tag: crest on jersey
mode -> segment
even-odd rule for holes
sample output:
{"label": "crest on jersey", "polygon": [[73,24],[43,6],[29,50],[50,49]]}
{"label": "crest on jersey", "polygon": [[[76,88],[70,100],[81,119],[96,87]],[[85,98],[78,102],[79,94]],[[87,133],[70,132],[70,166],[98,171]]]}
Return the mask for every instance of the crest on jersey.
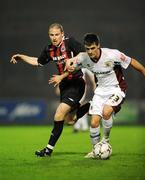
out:
{"label": "crest on jersey", "polygon": [[106,61],[105,64],[107,67],[112,67],[113,66],[113,62],[110,60],[108,61]]}
{"label": "crest on jersey", "polygon": [[61,52],[65,52],[66,50],[65,46],[62,46],[61,48]]}

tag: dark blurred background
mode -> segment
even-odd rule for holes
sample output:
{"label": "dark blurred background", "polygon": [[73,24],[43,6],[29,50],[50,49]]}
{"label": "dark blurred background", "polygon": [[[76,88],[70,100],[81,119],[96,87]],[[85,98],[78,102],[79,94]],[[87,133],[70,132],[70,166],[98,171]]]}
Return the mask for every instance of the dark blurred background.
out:
{"label": "dark blurred background", "polygon": [[[9,63],[12,55],[16,53],[21,53],[33,56],[39,56],[41,51],[48,41],[48,26],[53,23],[57,22],[62,24],[67,35],[71,35],[81,42],[85,33],[90,32],[97,33],[100,37],[102,47],[105,47],[118,49],[131,57],[135,58],[145,65],[145,6],[144,0],[133,1],[131,0],[100,0],[102,1],[96,0],[85,1],[81,0],[77,1],[63,0],[59,1],[41,0],[36,1],[32,0],[28,1],[24,0],[1,0],[0,11],[0,90],[0,99],[1,105],[0,114],[2,118],[0,122],[3,122],[5,112],[11,110],[6,110],[3,105],[7,100],[8,106],[12,106],[12,101],[30,101],[28,100],[37,101],[43,101],[47,104],[46,113],[51,122],[52,120],[58,99],[54,91],[54,87],[52,85],[48,85],[48,80],[52,74],[57,72],[55,65],[51,63],[42,68],[37,68],[21,62],[15,65]],[[124,72],[128,83],[127,101],[130,107],[128,111],[130,112],[138,110],[133,114],[138,117],[140,123],[145,123],[145,79],[142,75],[130,67]]]}

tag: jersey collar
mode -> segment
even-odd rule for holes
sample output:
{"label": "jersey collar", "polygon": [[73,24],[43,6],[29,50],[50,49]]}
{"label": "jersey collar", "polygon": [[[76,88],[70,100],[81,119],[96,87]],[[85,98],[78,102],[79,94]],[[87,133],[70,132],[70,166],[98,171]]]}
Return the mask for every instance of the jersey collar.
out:
{"label": "jersey collar", "polygon": [[99,50],[99,57],[94,60],[95,59],[89,58],[95,63],[97,63],[99,60],[102,54],[102,51],[100,47]]}

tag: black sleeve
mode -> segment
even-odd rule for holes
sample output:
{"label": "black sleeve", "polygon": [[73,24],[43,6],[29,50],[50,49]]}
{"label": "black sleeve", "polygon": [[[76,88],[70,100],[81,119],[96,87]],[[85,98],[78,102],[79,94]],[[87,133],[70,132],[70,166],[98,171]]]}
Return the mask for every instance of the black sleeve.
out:
{"label": "black sleeve", "polygon": [[74,56],[75,56],[81,52],[85,52],[85,48],[84,47],[81,43],[77,41],[72,37],[70,37],[69,40],[69,45],[74,54]]}
{"label": "black sleeve", "polygon": [[44,65],[48,63],[50,60],[51,62],[51,58],[49,54],[49,48],[50,47],[46,46],[45,47],[42,51],[39,57],[38,58],[38,64],[40,65]]}

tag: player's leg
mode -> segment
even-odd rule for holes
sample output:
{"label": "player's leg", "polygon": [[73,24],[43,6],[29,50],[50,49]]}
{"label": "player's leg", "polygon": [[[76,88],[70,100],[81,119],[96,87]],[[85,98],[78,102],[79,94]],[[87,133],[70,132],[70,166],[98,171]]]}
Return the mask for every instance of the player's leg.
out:
{"label": "player's leg", "polygon": [[123,103],[124,99],[122,95],[120,94],[122,93],[114,93],[113,95],[109,96],[109,97],[104,106],[102,116],[103,114],[102,124],[104,131],[104,136],[102,140],[102,141],[107,142],[109,142],[109,140],[111,129],[113,125],[113,114],[119,112],[121,108],[121,104]]}
{"label": "player's leg", "polygon": [[113,123],[113,119],[112,115],[114,111],[112,106],[106,105],[105,105],[103,109],[103,112],[102,125],[104,133],[104,135],[102,141],[105,142],[109,142],[109,139],[111,130]]}
{"label": "player's leg", "polygon": [[76,124],[77,128],[81,127],[80,126],[79,124],[83,124],[81,123],[85,124],[84,126],[88,127],[87,113],[88,113],[90,105],[90,102],[88,102],[82,105],[78,104],[79,105],[74,108],[76,109],[71,110],[73,111],[69,113],[65,118],[66,122],[70,125]]}
{"label": "player's leg", "polygon": [[89,129],[88,116],[86,113],[80,120],[81,120],[81,130],[83,131],[87,131]]}
{"label": "player's leg", "polygon": [[100,135],[101,137],[100,132],[100,124],[101,116],[97,115],[92,115],[91,121],[90,132],[90,136],[92,147],[92,151],[88,153],[85,157],[86,158],[94,158],[94,147],[99,141],[100,143]]}
{"label": "player's leg", "polygon": [[102,118],[102,113],[104,105],[104,101],[105,101],[103,97],[101,96],[103,95],[95,94],[91,102],[90,109],[89,108],[89,113],[91,116],[90,134],[91,140],[93,147],[100,141],[100,121]]}
{"label": "player's leg", "polygon": [[67,104],[68,102],[68,100],[72,108],[70,112],[69,111],[69,115],[66,116],[66,119],[69,124],[74,124],[74,123],[88,112],[90,104],[89,102],[84,104],[85,105],[80,105],[80,103],[79,103],[82,98],[83,94],[84,96],[85,87],[85,83],[83,79],[81,78],[79,79],[77,79],[73,80],[71,84],[68,84],[69,88],[68,92],[64,94],[63,98]]}
{"label": "player's leg", "polygon": [[35,154],[42,157],[43,156],[50,156],[53,150],[55,145],[61,134],[62,133],[65,116],[66,116],[68,112],[76,106],[77,106],[84,93],[85,87],[85,83],[83,79],[79,78],[78,79],[70,81],[62,82],[60,86],[60,100],[61,102],[56,111],[56,113],[54,119],[54,125],[47,147],[40,151],[36,151]]}
{"label": "player's leg", "polygon": [[94,149],[94,147],[100,140],[100,135],[101,137],[100,132],[100,124],[101,116],[97,115],[92,115],[91,123],[90,130],[90,134],[91,142],[93,147]]}
{"label": "player's leg", "polygon": [[93,99],[92,99],[89,111],[89,113],[91,116],[91,122],[90,131],[90,135],[92,146],[92,151],[85,156],[85,158],[94,158],[94,147],[100,140],[100,135],[101,137],[100,130],[100,121],[102,118],[102,113],[104,105],[104,101],[105,101],[104,97],[98,93],[95,93]]}
{"label": "player's leg", "polygon": [[68,125],[74,125],[76,121],[75,120],[75,114],[71,113],[68,113],[65,117],[65,123]]}
{"label": "player's leg", "polygon": [[79,132],[77,131],[81,130],[81,119],[78,119],[75,123],[73,127],[73,132]]}
{"label": "player's leg", "polygon": [[60,104],[57,109],[55,115],[54,120],[54,124],[53,129],[50,136],[47,146],[43,149],[39,151],[36,151],[35,153],[36,155],[41,157],[46,156],[50,156],[53,150],[55,145],[61,134],[63,129],[64,119],[66,114],[70,111],[71,107],[68,105],[64,103],[60,103]]}
{"label": "player's leg", "polygon": [[76,120],[77,120],[81,118],[87,113],[88,113],[90,106],[90,102],[88,102],[78,107],[76,113]]}
{"label": "player's leg", "polygon": [[74,125],[73,130],[74,132],[83,131],[87,131],[89,127],[88,122],[88,116],[86,113],[84,116],[77,120],[75,124]]}

